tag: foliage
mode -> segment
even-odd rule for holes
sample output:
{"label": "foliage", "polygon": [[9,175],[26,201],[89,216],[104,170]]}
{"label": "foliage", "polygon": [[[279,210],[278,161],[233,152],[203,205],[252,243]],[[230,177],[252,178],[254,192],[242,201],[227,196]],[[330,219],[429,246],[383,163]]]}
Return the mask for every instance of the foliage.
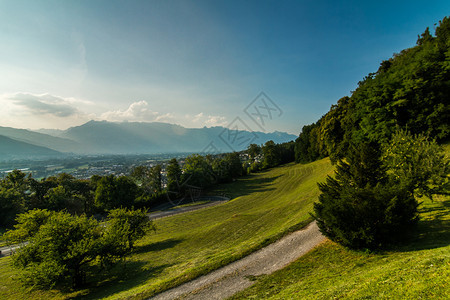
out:
{"label": "foliage", "polygon": [[181,185],[181,176],[182,172],[178,162],[178,161],[174,158],[169,161],[169,162],[166,169],[167,173],[167,188],[168,192],[178,193]]}
{"label": "foliage", "polygon": [[251,161],[254,161],[256,157],[258,157],[261,153],[261,147],[255,144],[250,144],[248,147],[247,152]]}
{"label": "foliage", "polygon": [[119,207],[126,207],[131,208],[133,205],[138,193],[138,187],[130,178],[125,176],[117,177],[112,175],[102,177],[96,182],[96,186],[94,200],[94,204],[98,211],[101,212]]}
{"label": "foliage", "polygon": [[388,177],[380,159],[381,153],[376,143],[365,142],[351,147],[346,162],[340,161],[337,167],[335,178],[328,176],[325,183],[319,183],[319,188],[322,193],[319,197],[319,202],[314,205],[314,216],[322,233],[334,241],[351,248],[377,248],[400,238],[417,220],[417,203],[409,186],[398,182],[392,182]]}
{"label": "foliage", "polygon": [[10,243],[22,243],[21,248],[12,255],[13,265],[22,270],[20,277],[24,284],[40,288],[47,288],[58,284],[62,286],[71,285],[77,289],[85,283],[86,274],[95,265],[105,266],[104,262],[111,262],[124,257],[132,250],[134,242],[145,235],[152,226],[145,210],[131,211],[124,209],[118,209],[110,212],[106,226],[101,224],[93,218],[89,218],[85,215],[73,216],[66,212],[54,212],[36,209],[19,215],[14,230],[8,230],[3,237]]}
{"label": "foliage", "polygon": [[12,225],[15,215],[21,212],[25,211],[28,197],[26,193],[29,185],[29,180],[24,173],[18,170],[14,170],[7,175],[3,180],[0,180],[0,226],[8,226]]}
{"label": "foliage", "polygon": [[236,178],[237,178],[243,175],[243,169],[241,161],[238,153],[234,152],[225,154],[224,158],[217,158],[212,161],[212,169],[214,173],[216,178],[216,182],[220,183],[229,182]]}
{"label": "foliage", "polygon": [[185,188],[191,186],[197,188],[205,188],[211,186],[214,182],[214,173],[211,166],[203,156],[196,154],[188,156],[185,160],[185,163],[183,169],[183,173],[181,177],[181,181],[183,182]]}
{"label": "foliage", "polygon": [[449,161],[445,159],[440,146],[434,141],[430,141],[422,134],[413,136],[405,130],[399,130],[393,136],[390,142],[384,145],[383,164],[389,169],[392,180],[400,184],[407,184],[410,191],[415,191],[417,196],[425,195],[431,199],[433,194],[445,193],[449,193],[449,180],[450,168]]}
{"label": "foliage", "polygon": [[[114,251],[108,250],[116,254],[122,255],[130,252],[133,248],[135,242],[147,234],[151,230],[156,230],[148,215],[147,211],[142,209],[137,210],[115,209],[110,211],[106,220],[107,225],[104,239],[116,239],[116,245]],[[119,241],[117,239],[118,235],[123,238]],[[114,242],[108,242],[107,245],[114,244]]]}
{"label": "foliage", "polygon": [[450,136],[450,126],[447,120],[450,119],[450,107],[447,102],[450,88],[450,19],[446,16],[435,29],[435,38],[430,34],[428,27],[418,39],[416,46],[402,51],[391,58],[382,62],[377,72],[371,73],[358,83],[357,89],[353,91],[351,97],[345,97],[339,100],[337,104],[332,106],[329,112],[316,122],[303,128],[296,142],[296,161],[304,163],[312,161],[329,154],[333,162],[345,157],[350,144],[367,140],[385,143],[389,140],[397,128],[409,130],[413,134],[423,134],[434,137],[439,142],[445,142]]}
{"label": "foliage", "polygon": [[231,299],[447,299],[449,294],[448,283],[450,279],[450,255],[449,235],[450,231],[450,198],[439,196],[432,202],[426,199],[420,209],[420,219],[417,233],[408,243],[394,249],[380,253],[371,253],[350,250],[338,244],[328,241],[323,243],[288,266],[270,275],[258,277],[254,285],[246,290],[232,297]]}
{"label": "foliage", "polygon": [[138,166],[133,169],[130,176],[135,180],[137,185],[141,187],[143,190],[149,194],[161,192],[162,188],[162,176],[161,174],[162,168],[160,164],[156,164],[158,165],[152,167],[142,166]]}

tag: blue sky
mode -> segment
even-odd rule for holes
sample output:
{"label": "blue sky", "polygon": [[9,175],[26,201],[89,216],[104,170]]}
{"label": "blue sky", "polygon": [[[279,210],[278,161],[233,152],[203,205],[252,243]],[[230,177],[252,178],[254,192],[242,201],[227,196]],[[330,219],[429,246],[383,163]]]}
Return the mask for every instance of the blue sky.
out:
{"label": "blue sky", "polygon": [[253,130],[259,129],[244,110],[262,91],[283,111],[265,123],[264,130],[269,132],[277,130],[298,134],[302,126],[316,121],[340,98],[350,94],[360,80],[369,73],[377,70],[380,62],[405,48],[414,46],[418,35],[428,27],[434,32],[433,25],[450,12],[450,1],[291,1],[38,1],[0,1],[0,125],[21,128],[65,128],[82,124],[89,120],[168,122],[190,127],[229,125],[237,116]]}

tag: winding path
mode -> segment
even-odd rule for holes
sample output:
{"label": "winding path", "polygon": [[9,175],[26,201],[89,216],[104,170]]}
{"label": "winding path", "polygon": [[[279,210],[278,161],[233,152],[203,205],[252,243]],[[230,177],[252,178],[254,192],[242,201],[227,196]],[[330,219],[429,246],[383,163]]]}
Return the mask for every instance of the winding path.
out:
{"label": "winding path", "polygon": [[292,233],[284,237],[278,241],[237,261],[196,279],[164,292],[155,296],[151,299],[163,300],[170,299],[200,299],[204,300],[223,299],[227,298],[247,288],[254,284],[248,277],[266,274],[270,274],[277,270],[281,269],[311,250],[326,239],[320,232],[315,222],[311,222],[306,228]]}

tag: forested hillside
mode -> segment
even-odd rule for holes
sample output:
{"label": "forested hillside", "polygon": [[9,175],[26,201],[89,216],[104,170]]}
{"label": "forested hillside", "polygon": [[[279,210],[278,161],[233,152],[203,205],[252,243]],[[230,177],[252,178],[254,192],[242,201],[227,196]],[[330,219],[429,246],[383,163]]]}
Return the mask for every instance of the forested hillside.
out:
{"label": "forested hillside", "polygon": [[448,140],[450,133],[450,95],[450,19],[446,16],[436,28],[434,37],[427,28],[418,38],[416,46],[402,51],[391,58],[381,62],[380,67],[375,73],[371,73],[358,83],[357,89],[353,91],[350,97],[343,97],[321,118],[315,123],[303,127],[302,131],[296,142],[296,162],[309,162],[321,157],[330,156],[333,161],[345,155],[349,143],[365,140],[379,142],[387,142],[395,130],[399,128],[409,130],[412,134],[424,133],[440,142]]}

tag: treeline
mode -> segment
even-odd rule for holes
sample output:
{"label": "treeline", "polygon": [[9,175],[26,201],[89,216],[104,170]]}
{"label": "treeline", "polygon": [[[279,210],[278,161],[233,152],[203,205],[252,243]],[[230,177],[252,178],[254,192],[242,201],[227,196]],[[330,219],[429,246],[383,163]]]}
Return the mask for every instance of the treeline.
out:
{"label": "treeline", "polygon": [[250,145],[247,151],[215,155],[191,155],[186,158],[182,166],[175,158],[169,161],[166,167],[164,180],[162,165],[134,167],[129,176],[93,176],[89,179],[77,179],[71,175],[63,173],[59,175],[37,180],[16,169],[0,181],[0,227],[10,227],[14,224],[16,215],[35,209],[46,209],[52,211],[60,211],[64,210],[73,215],[106,216],[108,211],[118,208],[151,208],[157,205],[189,195],[195,192],[197,196],[202,190],[212,187],[213,185],[232,181],[251,172],[255,172],[286,163],[294,161],[294,142],[276,144],[272,141],[268,141],[263,145],[259,146],[255,144]]}
{"label": "treeline", "polygon": [[436,28],[434,37],[427,28],[418,38],[416,46],[402,51],[391,58],[382,62],[379,68],[375,73],[371,73],[358,83],[358,87],[350,97],[343,97],[322,117],[315,123],[303,127],[302,131],[295,144],[295,161],[303,163],[310,162],[329,155],[334,163],[340,158],[345,157],[350,145],[366,141],[381,143],[386,143],[397,129],[404,129],[414,134],[423,134],[433,137],[439,142],[448,141],[450,132],[450,104],[450,19],[446,16]]}

